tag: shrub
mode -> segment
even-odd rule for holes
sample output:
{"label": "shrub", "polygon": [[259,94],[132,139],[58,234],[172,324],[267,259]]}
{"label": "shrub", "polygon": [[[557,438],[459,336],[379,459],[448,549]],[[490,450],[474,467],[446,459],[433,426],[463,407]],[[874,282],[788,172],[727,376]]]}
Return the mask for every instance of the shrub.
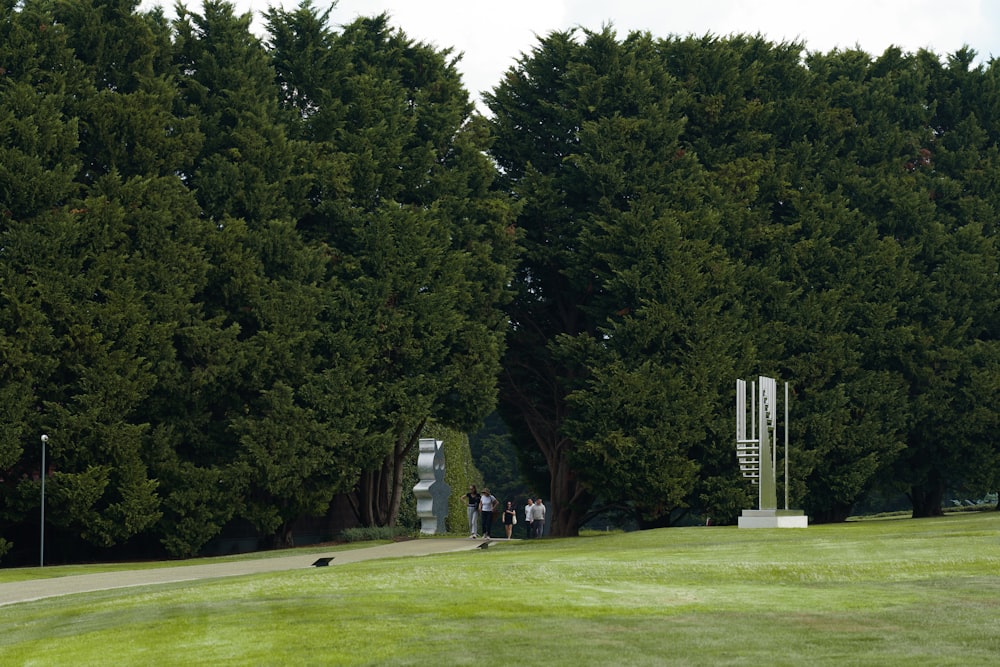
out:
{"label": "shrub", "polygon": [[398,526],[376,526],[372,527],[359,527],[346,529],[340,533],[338,540],[345,542],[379,541],[392,540],[398,537],[410,537],[414,536],[414,531],[410,528]]}

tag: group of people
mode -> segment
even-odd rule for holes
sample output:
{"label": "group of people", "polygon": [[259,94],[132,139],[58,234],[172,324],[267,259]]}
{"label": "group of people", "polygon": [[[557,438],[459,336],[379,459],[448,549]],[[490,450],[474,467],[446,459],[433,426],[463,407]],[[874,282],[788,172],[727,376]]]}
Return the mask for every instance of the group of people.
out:
{"label": "group of people", "polygon": [[[473,484],[466,495],[470,539],[478,538],[479,517],[482,519],[482,538],[491,539],[495,514],[500,514],[500,519],[505,531],[506,540],[512,537],[514,527],[519,522],[513,501],[507,501],[501,510],[498,501],[488,488],[484,488],[481,494]],[[533,499],[528,497],[524,512],[525,538],[542,537],[544,533],[545,513],[546,509],[541,498]]]}

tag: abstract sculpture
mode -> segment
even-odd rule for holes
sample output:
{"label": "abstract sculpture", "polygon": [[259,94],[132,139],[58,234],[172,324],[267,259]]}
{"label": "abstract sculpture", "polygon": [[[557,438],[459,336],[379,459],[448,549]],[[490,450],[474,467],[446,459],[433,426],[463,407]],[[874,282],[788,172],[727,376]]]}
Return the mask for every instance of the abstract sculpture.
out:
{"label": "abstract sculpture", "polygon": [[[777,382],[772,378],[760,376],[756,384],[750,383],[750,409],[747,409],[747,383],[743,380],[737,380],[736,391],[736,448],[742,474],[758,486],[758,508],[754,510],[743,510],[738,522],[741,528],[790,527],[807,527],[808,519],[801,510],[788,510],[788,383],[784,387],[784,510],[778,510],[776,493],[777,483]],[[747,416],[751,419],[749,437],[747,431]]]}
{"label": "abstract sculpture", "polygon": [[450,487],[444,480],[445,463],[443,445],[443,441],[422,437],[419,441],[419,451],[417,464],[419,480],[413,489],[417,506],[417,515],[421,522],[420,533],[425,534],[444,534],[446,530],[446,519],[448,515],[448,501],[450,493]]}

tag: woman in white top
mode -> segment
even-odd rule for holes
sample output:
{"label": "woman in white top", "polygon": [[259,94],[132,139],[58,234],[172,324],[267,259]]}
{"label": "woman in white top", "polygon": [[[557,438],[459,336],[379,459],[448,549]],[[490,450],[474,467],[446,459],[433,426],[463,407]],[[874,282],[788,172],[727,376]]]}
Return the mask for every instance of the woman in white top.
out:
{"label": "woman in white top", "polygon": [[494,510],[498,503],[497,499],[493,496],[488,488],[485,488],[481,495],[479,506],[482,519],[483,537],[487,539],[491,538],[492,527]]}

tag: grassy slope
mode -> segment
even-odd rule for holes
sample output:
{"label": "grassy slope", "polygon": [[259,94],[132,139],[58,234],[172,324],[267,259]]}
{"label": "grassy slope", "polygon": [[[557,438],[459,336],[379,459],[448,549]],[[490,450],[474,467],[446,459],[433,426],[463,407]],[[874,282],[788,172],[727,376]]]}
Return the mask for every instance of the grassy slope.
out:
{"label": "grassy slope", "polygon": [[992,665],[1000,654],[1000,637],[993,626],[1000,601],[1000,512],[922,520],[867,521],[797,530],[740,530],[733,528],[687,528],[562,540],[496,544],[495,548],[420,558],[363,562],[328,568],[78,595],[0,607],[0,661],[4,664],[218,664],[457,665],[482,663],[532,665],[648,665],[805,664]]}

